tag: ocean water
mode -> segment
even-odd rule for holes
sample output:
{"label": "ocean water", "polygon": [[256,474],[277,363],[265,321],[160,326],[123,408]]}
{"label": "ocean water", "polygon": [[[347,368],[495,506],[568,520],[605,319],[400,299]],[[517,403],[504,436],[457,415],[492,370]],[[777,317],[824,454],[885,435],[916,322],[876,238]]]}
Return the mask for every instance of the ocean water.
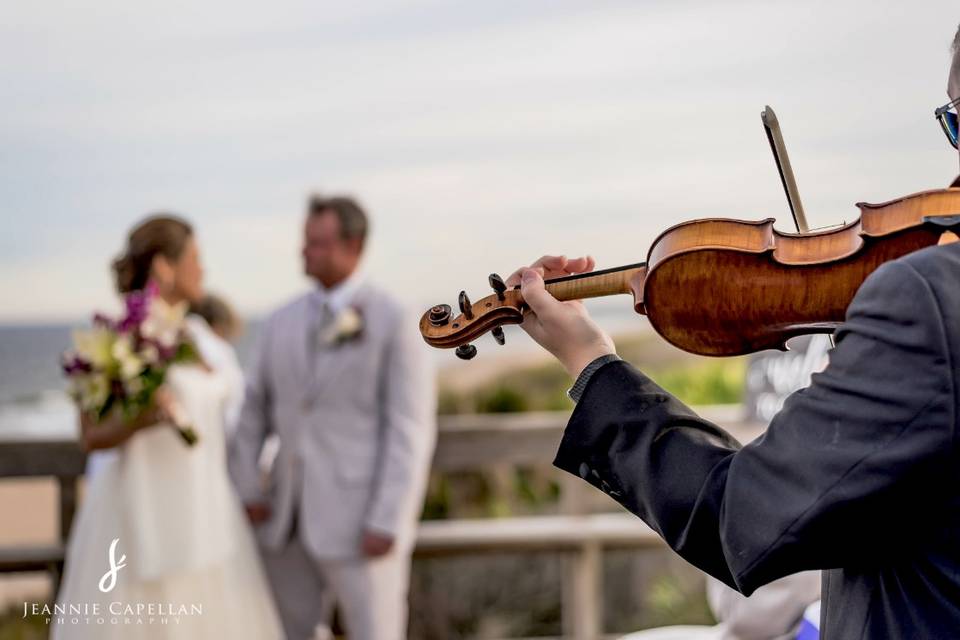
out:
{"label": "ocean water", "polygon": [[[72,402],[66,392],[66,382],[60,367],[60,355],[71,346],[71,330],[86,325],[81,322],[71,324],[34,325],[28,326],[0,326],[0,439],[64,438],[75,436],[77,428],[77,414]],[[260,324],[253,320],[247,324],[245,333],[237,343],[238,356],[246,361]]]}
{"label": "ocean water", "polygon": [[[72,323],[22,326],[0,325],[0,439],[68,438],[76,435],[77,423],[76,411],[66,392],[66,383],[60,368],[60,355],[71,345],[71,330],[90,325],[86,322]],[[629,298],[619,298],[588,301],[588,307],[599,324],[612,333],[634,329],[643,330],[649,326],[630,310]],[[496,358],[498,354],[535,353],[541,350],[517,325],[505,328],[507,346],[497,346],[489,334],[477,340],[479,358]],[[244,332],[235,344],[241,364],[246,365],[260,328],[260,320],[245,320]],[[452,350],[429,349],[435,365],[440,370],[446,365],[458,365]]]}
{"label": "ocean water", "polygon": [[58,365],[60,353],[69,345],[70,327],[66,325],[0,327],[0,437],[61,437],[71,434],[76,427],[75,411],[65,393],[65,384]]}

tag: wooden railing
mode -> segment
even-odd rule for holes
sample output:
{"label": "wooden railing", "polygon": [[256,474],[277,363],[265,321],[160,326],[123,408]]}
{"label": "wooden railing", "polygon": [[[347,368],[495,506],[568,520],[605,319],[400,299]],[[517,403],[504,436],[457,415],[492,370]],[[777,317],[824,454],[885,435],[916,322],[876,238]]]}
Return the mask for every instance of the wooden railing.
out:
{"label": "wooden railing", "polygon": [[[643,522],[626,512],[588,513],[587,502],[594,489],[581,480],[556,470],[561,489],[559,514],[542,516],[424,521],[420,526],[415,554],[420,557],[481,554],[491,552],[532,551],[565,553],[562,613],[564,638],[591,640],[602,637],[602,554],[607,549],[658,547],[662,542]],[[433,469],[438,472],[465,471],[494,471],[518,466],[550,464],[569,416],[566,412],[448,416],[441,418]],[[73,440],[0,441],[0,478],[51,476],[57,478],[59,489],[59,540],[55,545],[0,547],[0,572],[46,571],[51,574],[56,591],[62,571],[65,545],[77,505],[77,486],[85,468],[86,456]],[[761,431],[763,426],[740,421],[740,406],[702,407],[699,413],[723,426],[744,442]]]}
{"label": "wooden railing", "polygon": [[[448,555],[468,555],[488,552],[531,551],[564,553],[562,604],[562,628],[564,639],[593,640],[602,637],[603,603],[602,557],[605,550],[630,548],[637,549],[662,546],[662,540],[638,518],[621,510],[613,513],[589,513],[591,499],[601,494],[580,479],[555,469],[561,490],[559,514],[546,516],[428,521],[421,522],[415,553],[419,556]],[[452,416],[441,419],[433,467],[435,471],[494,471],[499,467],[549,464],[553,459],[569,416],[567,412],[487,414]],[[698,408],[700,415],[721,425],[744,443],[763,431],[763,425],[742,420],[743,409],[739,404]],[[602,496],[601,503],[617,510],[611,499]]]}
{"label": "wooden railing", "polygon": [[[0,441],[0,478],[18,478],[55,477],[58,483],[59,503],[58,515],[59,519],[57,543],[45,545],[23,545],[0,547],[0,573],[44,571],[51,576],[54,592],[58,590],[62,573],[66,544],[76,510],[78,483],[84,472],[86,456],[76,441]],[[5,517],[16,518],[18,514],[5,514]]]}

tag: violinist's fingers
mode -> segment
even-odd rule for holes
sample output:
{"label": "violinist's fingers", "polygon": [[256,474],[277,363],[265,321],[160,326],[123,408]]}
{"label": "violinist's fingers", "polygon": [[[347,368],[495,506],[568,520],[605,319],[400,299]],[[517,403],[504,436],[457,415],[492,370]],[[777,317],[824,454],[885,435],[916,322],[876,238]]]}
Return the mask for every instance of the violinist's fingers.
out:
{"label": "violinist's fingers", "polygon": [[[581,273],[592,271],[595,266],[595,261],[592,256],[585,256],[571,259],[564,256],[545,256],[531,265],[529,268],[533,268],[537,270],[545,280]],[[522,268],[515,273],[518,277],[515,284],[519,283],[519,274],[522,273]]]}
{"label": "violinist's fingers", "polygon": [[592,271],[595,266],[595,261],[592,256],[587,255],[582,257],[568,259],[567,263],[564,268],[564,271],[569,274],[582,273]]}
{"label": "violinist's fingers", "polygon": [[542,267],[547,271],[551,271],[562,270],[566,265],[568,261],[565,255],[554,256],[552,255],[545,255],[530,265],[530,268]]}
{"label": "violinist's fingers", "polygon": [[562,271],[567,262],[566,256],[561,255],[559,256],[545,255],[526,267],[521,267],[512,273],[505,282],[510,287],[520,284],[521,276],[523,270],[528,268],[538,270],[542,277],[552,277],[548,273]]}
{"label": "violinist's fingers", "polygon": [[505,281],[507,287],[513,287],[520,284],[522,274],[525,269],[532,269],[537,271],[543,279],[549,279],[566,275],[589,272],[595,268],[595,259],[590,255],[569,259],[563,255],[556,256],[546,255],[535,261],[528,267],[522,267],[513,272]]}

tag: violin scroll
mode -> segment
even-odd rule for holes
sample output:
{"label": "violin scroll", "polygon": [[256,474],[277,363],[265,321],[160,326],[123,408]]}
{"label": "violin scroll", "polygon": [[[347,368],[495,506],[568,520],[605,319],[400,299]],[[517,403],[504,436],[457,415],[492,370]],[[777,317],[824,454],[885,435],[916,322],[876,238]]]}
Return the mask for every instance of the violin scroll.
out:
{"label": "violin scroll", "polygon": [[426,342],[432,346],[439,348],[456,348],[456,355],[463,359],[472,359],[476,354],[476,347],[469,343],[490,331],[498,344],[502,345],[506,342],[502,325],[522,323],[524,310],[527,308],[520,293],[519,287],[509,288],[501,277],[494,273],[489,276],[488,281],[495,293],[473,303],[465,291],[461,291],[458,300],[460,314],[453,318],[451,306],[444,304],[436,305],[425,312],[420,321],[420,331]]}
{"label": "violin scroll", "polygon": [[[453,317],[450,305],[437,305],[425,312],[420,321],[421,333],[427,343],[438,348],[457,348],[457,356],[467,360],[476,356],[476,349],[469,343],[489,331],[500,346],[506,343],[502,325],[522,323],[528,306],[524,302],[519,284],[510,288],[499,275],[495,273],[488,276],[488,283],[495,292],[474,304],[464,290],[459,295],[460,315]],[[642,293],[646,267],[644,262],[614,268],[578,273],[549,279],[544,282],[546,290],[558,300],[574,300],[611,295],[626,294],[634,297],[634,308],[644,314]]]}

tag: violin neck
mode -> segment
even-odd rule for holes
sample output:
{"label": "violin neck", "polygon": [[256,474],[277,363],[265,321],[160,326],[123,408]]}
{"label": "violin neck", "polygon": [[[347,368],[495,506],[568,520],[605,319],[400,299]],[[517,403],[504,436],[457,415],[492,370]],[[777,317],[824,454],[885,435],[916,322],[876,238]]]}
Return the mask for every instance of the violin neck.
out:
{"label": "violin neck", "polygon": [[558,300],[564,301],[624,294],[632,294],[631,280],[639,273],[647,271],[645,263],[638,263],[629,265],[602,270],[549,279],[545,281],[545,289]]}

